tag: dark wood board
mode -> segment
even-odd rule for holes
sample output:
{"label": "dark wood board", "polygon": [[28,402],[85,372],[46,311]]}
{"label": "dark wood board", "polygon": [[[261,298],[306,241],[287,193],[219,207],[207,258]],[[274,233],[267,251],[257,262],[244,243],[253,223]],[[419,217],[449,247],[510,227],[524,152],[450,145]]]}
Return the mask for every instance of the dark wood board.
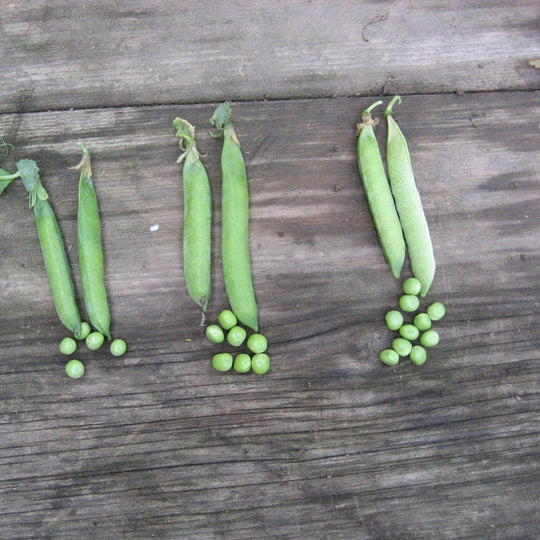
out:
{"label": "dark wood board", "polygon": [[[218,374],[210,367],[210,356],[220,348],[204,340],[197,310],[184,289],[181,246],[182,200],[178,145],[170,123],[178,114],[196,124],[214,198],[213,294],[207,318],[212,322],[226,305],[219,256],[220,206],[219,141],[206,130],[215,104],[176,105],[96,109],[2,115],[0,134],[13,134],[14,149],[0,164],[11,171],[20,157],[36,158],[67,244],[78,294],[76,224],[78,172],[70,169],[81,158],[75,143],[81,140],[91,152],[103,227],[107,283],[113,318],[113,335],[127,339],[130,351],[120,359],[79,348],[88,372],[77,382],[62,375],[65,361],[56,347],[66,333],[56,318],[23,185],[14,182],[0,199],[2,215],[0,273],[1,322],[0,343],[0,538],[534,538],[538,536],[538,418],[539,194],[538,186],[540,93],[525,91],[406,97],[394,113],[408,140],[439,266],[428,301],[442,300],[448,316],[437,324],[442,339],[422,368],[403,361],[394,369],[383,366],[376,356],[395,336],[383,326],[384,313],[396,306],[401,283],[392,277],[382,256],[361,186],[355,159],[355,124],[372,97],[233,103],[233,114],[246,159],[250,185],[252,266],[262,332],[268,336],[273,369],[267,376]],[[376,129],[384,153],[385,124]]]}
{"label": "dark wood board", "polygon": [[540,58],[540,42],[538,36],[539,8],[536,0],[453,0],[449,2],[438,0],[302,0],[202,1],[180,2],[174,0],[97,2],[64,0],[3,1],[0,11],[0,65],[3,73],[0,88],[0,112],[152,104],[213,102],[217,100],[372,95],[520,89],[537,89],[539,73],[528,62]]}

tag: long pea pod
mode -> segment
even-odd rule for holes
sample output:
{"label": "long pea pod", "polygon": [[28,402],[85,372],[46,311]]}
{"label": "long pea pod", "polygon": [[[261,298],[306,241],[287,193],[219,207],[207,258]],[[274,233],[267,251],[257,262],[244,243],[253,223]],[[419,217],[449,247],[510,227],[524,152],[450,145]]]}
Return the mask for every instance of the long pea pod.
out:
{"label": "long pea pod", "polygon": [[225,102],[218,107],[210,120],[211,124],[215,126],[224,139],[221,157],[222,181],[222,256],[223,272],[227,296],[233,312],[241,323],[256,331],[258,330],[258,318],[257,305],[253,288],[250,262],[248,229],[249,225],[249,200],[247,176],[244,160],[231,118],[231,111],[230,104]]}
{"label": "long pea pod", "polygon": [[362,114],[362,122],[357,125],[357,159],[363,186],[381,246],[392,273],[395,277],[399,278],[405,257],[405,243],[401,226],[385,171],[382,159],[374,131],[374,126],[377,122],[371,118],[371,110],[383,102],[377,101],[365,110]]}
{"label": "long pea pod", "polygon": [[39,170],[34,160],[24,159],[17,163],[18,172],[29,195],[29,206],[33,209],[43,258],[55,307],[60,320],[66,328],[72,332],[77,339],[81,339],[81,319],[75,296],[74,288],[71,274],[63,241],[54,212],[49,202],[47,193],[43,187],[39,175]]}
{"label": "long pea pod", "polygon": [[392,116],[392,108],[395,102],[401,102],[400,96],[395,96],[389,104],[384,113],[388,123],[387,146],[387,165],[391,188],[406,242],[412,273],[421,283],[420,296],[425,297],[433,281],[436,267],[431,239],[427,222],[418,189],[416,184],[406,139]]}
{"label": "long pea pod", "polygon": [[203,314],[202,325],[204,321],[204,313],[207,309],[211,291],[211,244],[212,202],[210,186],[206,170],[200,159],[200,155],[196,147],[195,130],[191,124],[185,120],[177,118],[173,121],[173,127],[180,140],[180,148],[183,152],[178,159],[178,163],[183,162],[182,176],[184,203],[183,232],[182,237],[184,274],[186,287],[191,298],[201,309]]}
{"label": "long pea pod", "polygon": [[100,218],[96,195],[92,180],[92,175],[89,152],[82,144],[78,143],[83,153],[82,160],[76,168],[80,168],[80,174],[78,200],[77,232],[80,270],[84,303],[91,323],[100,333],[110,338],[110,313],[104,279],[104,268]]}

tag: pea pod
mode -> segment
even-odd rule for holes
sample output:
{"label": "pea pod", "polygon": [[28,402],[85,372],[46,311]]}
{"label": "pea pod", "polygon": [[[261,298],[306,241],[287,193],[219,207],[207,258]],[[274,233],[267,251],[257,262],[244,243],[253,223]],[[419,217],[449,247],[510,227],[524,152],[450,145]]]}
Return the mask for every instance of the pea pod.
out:
{"label": "pea pod", "polygon": [[249,222],[249,199],[247,177],[245,164],[238,139],[231,118],[231,111],[230,104],[226,102],[221,104],[214,113],[210,121],[224,138],[221,158],[222,180],[222,256],[223,272],[227,296],[233,312],[240,322],[254,330],[258,331],[258,320],[257,305],[253,288],[250,262],[248,230]]}
{"label": "pea pod", "polygon": [[183,236],[183,259],[185,283],[190,297],[201,308],[203,315],[207,308],[211,292],[211,241],[212,203],[210,186],[206,170],[200,159],[200,155],[196,147],[195,130],[191,124],[185,120],[177,118],[173,121],[173,127],[176,132],[176,136],[180,138],[180,148],[183,152],[176,162],[183,162],[182,178],[184,201]]}
{"label": "pea pod", "polygon": [[377,121],[372,119],[371,110],[383,101],[377,101],[365,110],[362,114],[362,122],[357,125],[357,134],[358,138],[357,151],[358,164],[363,186],[381,246],[392,273],[395,277],[399,278],[405,257],[405,245],[402,229],[385,172],[383,163],[374,131]]}
{"label": "pea pod", "polygon": [[47,193],[43,187],[39,175],[39,170],[34,160],[24,159],[17,162],[18,174],[29,194],[30,207],[33,208],[44,262],[55,307],[61,322],[79,339],[81,335],[81,319],[76,300],[72,278],[62,238],[54,212],[49,202]]}
{"label": "pea pod", "polygon": [[406,140],[398,125],[392,117],[392,108],[395,102],[401,102],[400,96],[395,96],[389,104],[384,113],[388,123],[387,146],[387,165],[391,188],[406,242],[412,273],[421,283],[420,296],[425,297],[434,279],[436,265],[428,226],[418,189],[416,184]]}
{"label": "pea pod", "polygon": [[82,149],[83,157],[77,168],[81,169],[79,182],[77,228],[79,259],[83,296],[89,319],[94,328],[110,339],[110,314],[104,280],[104,268],[100,218],[96,195],[92,180],[92,175],[89,152],[80,142],[78,146]]}

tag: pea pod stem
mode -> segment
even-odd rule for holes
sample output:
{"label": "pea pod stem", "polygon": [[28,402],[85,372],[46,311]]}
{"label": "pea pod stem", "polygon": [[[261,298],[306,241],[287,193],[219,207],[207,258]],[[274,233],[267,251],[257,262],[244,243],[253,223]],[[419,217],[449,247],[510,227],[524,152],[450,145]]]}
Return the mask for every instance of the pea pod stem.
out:
{"label": "pea pod stem", "polygon": [[19,172],[12,174],[11,174],[7,171],[3,169],[0,169],[0,194],[4,193],[3,192],[13,180],[21,176]]}
{"label": "pea pod stem", "polygon": [[192,300],[201,308],[202,313],[201,326],[206,322],[204,314],[207,309],[211,291],[211,244],[212,202],[210,186],[206,170],[200,159],[200,155],[196,147],[195,128],[186,120],[177,117],[173,122],[173,128],[180,139],[179,145],[182,153],[176,162],[183,162],[182,177],[184,204],[183,233],[182,235],[184,276],[187,290]]}
{"label": "pea pod stem", "polygon": [[210,120],[224,139],[221,157],[222,181],[222,256],[223,272],[227,296],[233,312],[241,323],[256,331],[258,330],[258,317],[257,306],[252,281],[249,246],[249,198],[247,176],[244,160],[238,139],[231,118],[231,110],[229,102],[225,102],[218,107]]}
{"label": "pea pod stem", "polygon": [[389,104],[384,113],[388,123],[387,146],[387,165],[391,188],[406,242],[412,273],[421,283],[420,296],[425,297],[433,281],[436,267],[431,239],[428,225],[414,175],[407,143],[403,134],[393,117],[392,107],[396,102],[401,103],[401,96],[395,96]]}
{"label": "pea pod stem", "polygon": [[92,174],[89,151],[82,144],[78,143],[83,153],[82,158],[76,169],[80,169],[77,224],[77,232],[80,270],[84,303],[92,326],[106,337],[110,338],[110,313],[104,279],[104,268],[100,218],[97,199],[92,179]]}
{"label": "pea pod stem", "polygon": [[377,101],[367,108],[362,114],[362,122],[357,125],[358,142],[357,147],[357,160],[364,190],[381,246],[392,273],[395,277],[399,278],[405,257],[405,244],[401,226],[385,171],[382,159],[374,131],[374,125],[378,124],[378,119],[373,119],[370,112],[383,101]]}
{"label": "pea pod stem", "polygon": [[34,160],[24,159],[17,162],[18,174],[29,194],[30,207],[33,208],[43,258],[55,307],[60,320],[79,340],[81,336],[81,319],[76,300],[72,278],[63,241],[54,212],[49,202],[47,193],[42,186],[37,165]]}

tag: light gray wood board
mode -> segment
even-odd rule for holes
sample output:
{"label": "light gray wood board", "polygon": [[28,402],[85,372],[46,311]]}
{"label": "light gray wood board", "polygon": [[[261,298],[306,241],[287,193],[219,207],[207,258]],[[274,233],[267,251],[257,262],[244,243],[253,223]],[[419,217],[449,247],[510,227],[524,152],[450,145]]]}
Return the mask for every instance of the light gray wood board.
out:
{"label": "light gray wood board", "polygon": [[[403,360],[394,370],[381,365],[376,356],[395,336],[383,327],[383,314],[396,306],[400,283],[391,276],[378,245],[355,163],[355,125],[370,99],[326,99],[233,104],[234,118],[246,158],[250,182],[252,263],[262,330],[269,338],[273,369],[266,377],[221,375],[211,370],[210,356],[220,349],[203,339],[197,309],[184,290],[181,249],[182,197],[177,142],[170,123],[179,114],[196,124],[213,188],[215,212],[214,288],[208,315],[211,322],[226,304],[219,266],[219,142],[206,132],[213,105],[145,107],[3,115],[2,133],[13,131],[15,149],[0,165],[10,170],[21,156],[37,159],[67,244],[78,291],[75,234],[77,172],[69,169],[80,157],[75,141],[83,141],[92,154],[104,234],[107,284],[113,316],[113,334],[127,339],[130,351],[121,359],[79,348],[88,371],[79,382],[66,378],[57,345],[65,333],[55,316],[23,187],[13,183],[0,199],[2,215],[0,285],[2,319],[0,337],[0,537],[111,538],[213,538],[532,538],[537,535],[538,449],[539,159],[539,92],[407,97],[394,114],[407,137],[439,264],[430,300],[443,300],[449,313],[437,326],[442,340],[421,369]],[[384,152],[384,121],[377,131]]]}
{"label": "light gray wood board", "polygon": [[0,64],[3,82],[0,86],[0,112],[30,111],[77,107],[97,107],[145,104],[190,103],[238,99],[377,95],[381,93],[427,93],[513,89],[538,89],[540,74],[527,62],[540,58],[539,15],[538,3],[533,0],[496,1],[490,0],[340,1],[197,1],[76,2],[71,0],[37,0],[32,2],[18,1],[4,2],[0,14]]}

